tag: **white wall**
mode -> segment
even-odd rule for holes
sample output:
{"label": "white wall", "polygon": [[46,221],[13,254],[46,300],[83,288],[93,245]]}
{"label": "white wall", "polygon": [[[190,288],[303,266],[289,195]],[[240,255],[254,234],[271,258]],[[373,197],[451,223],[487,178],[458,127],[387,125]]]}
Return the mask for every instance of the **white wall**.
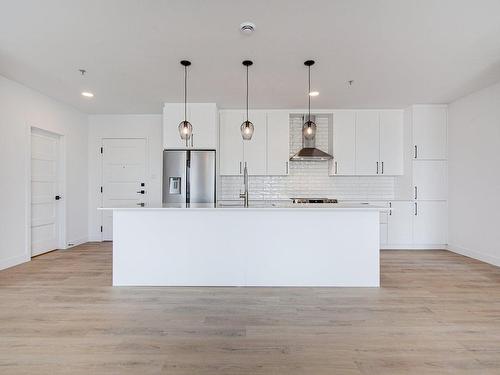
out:
{"label": "white wall", "polygon": [[149,177],[147,193],[150,205],[161,204],[162,198],[161,194],[162,160],[162,115],[90,115],[89,120],[89,140],[88,144],[89,164],[89,219],[88,224],[90,241],[101,241],[100,227],[102,223],[102,213],[96,209],[101,206],[101,195],[100,191],[101,181],[101,170],[102,164],[100,150],[103,138],[147,138],[149,158]]}
{"label": "white wall", "polygon": [[66,190],[64,198],[66,205],[66,243],[78,244],[87,240],[87,199],[88,193],[87,170],[88,165],[87,152],[87,116],[73,108],[58,102],[24,86],[0,76],[0,189],[2,200],[0,212],[0,269],[30,260],[31,250],[28,235],[28,229],[30,224],[28,187],[30,186],[29,166],[30,140],[30,127],[36,127],[63,135],[66,147]]}
{"label": "white wall", "polygon": [[462,98],[450,104],[449,109],[449,162],[449,246],[451,250],[500,266],[500,83]]}

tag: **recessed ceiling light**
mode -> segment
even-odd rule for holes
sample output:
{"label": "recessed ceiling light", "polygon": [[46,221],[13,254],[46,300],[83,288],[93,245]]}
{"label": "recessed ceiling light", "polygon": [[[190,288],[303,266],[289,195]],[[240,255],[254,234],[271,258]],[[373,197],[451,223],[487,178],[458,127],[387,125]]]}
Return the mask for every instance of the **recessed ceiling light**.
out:
{"label": "recessed ceiling light", "polygon": [[319,92],[317,91],[311,91],[309,94],[309,96],[314,97],[319,95]]}
{"label": "recessed ceiling light", "polygon": [[90,92],[82,92],[81,95],[85,97],[91,98],[94,97],[94,94]]}

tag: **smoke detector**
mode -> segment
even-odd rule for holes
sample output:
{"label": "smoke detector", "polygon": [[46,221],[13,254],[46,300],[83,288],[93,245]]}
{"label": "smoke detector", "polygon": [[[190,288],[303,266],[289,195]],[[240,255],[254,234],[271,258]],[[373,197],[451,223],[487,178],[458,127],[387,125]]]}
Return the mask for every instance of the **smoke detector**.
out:
{"label": "smoke detector", "polygon": [[250,22],[243,22],[240,26],[240,30],[243,34],[248,35],[252,34],[254,32],[255,28],[256,27],[254,23]]}

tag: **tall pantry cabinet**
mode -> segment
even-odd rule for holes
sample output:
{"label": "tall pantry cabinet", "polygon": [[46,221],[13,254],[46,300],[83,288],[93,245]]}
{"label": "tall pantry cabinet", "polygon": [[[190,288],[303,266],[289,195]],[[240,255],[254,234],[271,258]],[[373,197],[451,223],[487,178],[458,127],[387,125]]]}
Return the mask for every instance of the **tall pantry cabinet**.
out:
{"label": "tall pantry cabinet", "polygon": [[396,180],[397,194],[398,199],[390,204],[390,213],[388,221],[388,242],[392,248],[397,247],[430,248],[444,248],[447,242],[447,105],[415,105],[405,110],[405,175],[400,177]]}

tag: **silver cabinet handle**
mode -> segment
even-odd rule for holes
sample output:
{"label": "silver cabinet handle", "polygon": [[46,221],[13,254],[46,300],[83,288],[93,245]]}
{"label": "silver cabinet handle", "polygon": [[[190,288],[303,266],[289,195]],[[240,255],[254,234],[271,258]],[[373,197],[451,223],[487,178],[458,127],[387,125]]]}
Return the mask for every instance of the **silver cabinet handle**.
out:
{"label": "silver cabinet handle", "polygon": [[418,195],[417,193],[418,189],[417,191],[417,186],[414,186],[414,199],[416,200]]}
{"label": "silver cabinet handle", "polygon": [[289,163],[290,162],[286,161],[286,174],[289,174]]}
{"label": "silver cabinet handle", "polygon": [[239,165],[239,174],[243,173],[242,172],[242,163],[240,160]]}
{"label": "silver cabinet handle", "polygon": [[417,159],[418,157],[418,147],[416,144],[414,147],[414,158]]}
{"label": "silver cabinet handle", "polygon": [[195,147],[193,146],[194,142],[194,134],[191,134],[191,147]]}
{"label": "silver cabinet handle", "polygon": [[392,216],[392,202],[389,202],[389,208],[390,206],[389,215]]}
{"label": "silver cabinet handle", "polygon": [[335,174],[338,174],[338,164],[336,160],[335,163]]}
{"label": "silver cabinet handle", "polygon": [[384,163],[382,160],[381,165],[381,173],[384,174]]}
{"label": "silver cabinet handle", "polygon": [[379,174],[379,163],[377,160],[376,165],[376,174]]}
{"label": "silver cabinet handle", "polygon": [[416,201],[414,204],[415,206],[415,210],[414,215],[417,216],[418,216],[418,206]]}

